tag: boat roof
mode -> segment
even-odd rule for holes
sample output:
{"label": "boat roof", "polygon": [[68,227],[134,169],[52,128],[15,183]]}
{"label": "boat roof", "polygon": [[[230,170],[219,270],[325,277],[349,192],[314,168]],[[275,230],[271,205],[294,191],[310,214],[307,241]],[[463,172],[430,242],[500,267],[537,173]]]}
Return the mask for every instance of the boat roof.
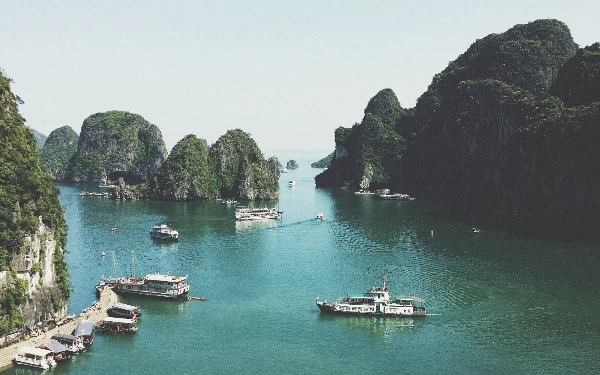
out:
{"label": "boat roof", "polygon": [[117,318],[110,317],[106,317],[103,321],[105,322],[114,323],[133,323],[134,321],[133,319]]}
{"label": "boat roof", "polygon": [[402,300],[413,300],[417,302],[423,303],[427,302],[423,299],[415,296],[409,295],[405,296],[401,296],[396,298]]}
{"label": "boat roof", "polygon": [[19,353],[25,354],[29,354],[39,356],[45,356],[49,354],[54,352],[51,350],[33,347],[27,346],[26,346],[19,349]]}
{"label": "boat roof", "polygon": [[159,274],[155,274],[150,274],[146,275],[145,280],[155,281],[176,282],[178,282],[186,279],[188,277],[186,276],[175,276]]}
{"label": "boat roof", "polygon": [[52,339],[60,340],[61,339],[71,341],[76,341],[78,338],[75,336],[67,334],[59,333],[52,335]]}
{"label": "boat roof", "polygon": [[116,303],[112,305],[108,308],[110,309],[114,308],[127,310],[131,311],[135,311],[139,309],[135,306],[122,303]]}
{"label": "boat roof", "polygon": [[78,336],[88,336],[92,334],[93,332],[93,324],[91,321],[87,320],[81,320],[83,321],[79,322],[73,331],[73,335]]}
{"label": "boat roof", "polygon": [[40,346],[43,346],[49,350],[56,353],[64,352],[69,350],[69,348],[58,341],[53,339],[49,339],[51,340],[46,340],[41,343]]}

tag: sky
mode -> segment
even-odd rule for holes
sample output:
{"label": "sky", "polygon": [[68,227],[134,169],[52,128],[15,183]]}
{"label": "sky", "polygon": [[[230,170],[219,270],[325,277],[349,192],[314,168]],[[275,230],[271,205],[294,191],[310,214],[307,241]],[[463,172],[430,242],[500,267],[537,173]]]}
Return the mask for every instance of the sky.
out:
{"label": "sky", "polygon": [[575,42],[583,47],[600,41],[600,0],[560,1],[462,1],[347,0],[197,1],[20,1],[0,0],[0,68],[12,79],[11,90],[23,100],[20,111],[28,126],[46,135],[65,124],[79,133],[83,122],[91,114],[113,110],[120,110],[138,114],[160,129],[168,151],[186,135],[193,134],[212,143],[229,130],[239,128],[250,134],[267,157],[279,150],[305,150],[326,155],[335,149],[334,130],[361,122],[367,102],[383,88],[392,88],[404,108],[413,107],[433,78],[477,40],[493,33],[501,33],[516,25],[547,18],[559,19],[568,26]]}

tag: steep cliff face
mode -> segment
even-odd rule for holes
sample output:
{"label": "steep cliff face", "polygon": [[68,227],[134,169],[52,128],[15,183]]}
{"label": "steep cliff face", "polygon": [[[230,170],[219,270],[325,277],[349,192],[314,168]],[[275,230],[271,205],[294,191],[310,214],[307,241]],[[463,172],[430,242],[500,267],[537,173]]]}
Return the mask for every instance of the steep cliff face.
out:
{"label": "steep cliff face", "polygon": [[79,140],[77,151],[70,160],[67,168],[66,179],[72,181],[93,181],[98,182],[107,178],[115,181],[121,176],[129,183],[146,183],[156,172],[168,155],[159,129],[138,115],[120,111],[110,111],[103,113],[99,113],[89,116],[83,123]]}
{"label": "steep cliff face", "polygon": [[[490,36],[478,41],[443,72],[435,77],[427,92],[419,98],[414,115],[401,119],[397,125],[398,132],[410,138],[408,148],[403,158],[402,172],[403,183],[412,194],[446,203],[456,212],[479,215],[523,226],[568,231],[590,230],[589,223],[600,197],[597,187],[599,171],[595,161],[599,157],[594,145],[600,140],[597,98],[592,95],[585,95],[586,83],[580,68],[594,66],[595,52],[578,51],[566,26],[558,21],[542,20],[515,27],[503,34]],[[585,106],[566,108],[560,97]],[[578,76],[580,81],[563,77]],[[581,94],[577,99],[573,93]]]}
{"label": "steep cliff face", "polygon": [[244,200],[267,199],[276,199],[278,195],[277,188],[278,174],[274,173],[272,165],[264,158],[262,153],[250,135],[239,129],[229,131],[218,139],[210,148],[209,156],[217,177],[217,183],[221,197],[236,197]]}
{"label": "steep cliff face", "polygon": [[59,180],[60,181],[64,179],[67,166],[69,160],[76,153],[79,138],[78,134],[69,126],[64,126],[52,131],[48,137],[40,153],[42,171],[51,174],[55,180]]}
{"label": "steep cliff face", "polygon": [[4,145],[0,149],[0,335],[18,334],[33,326],[40,318],[48,319],[63,316],[70,289],[66,267],[62,250],[66,243],[66,227],[61,207],[58,198],[58,188],[41,170],[36,143],[31,132],[25,128],[17,106],[21,100],[10,91],[10,81],[0,71],[0,144]]}
{"label": "steep cliff face", "polygon": [[385,89],[376,94],[369,102],[365,110],[365,116],[360,124],[356,124],[350,129],[338,128],[335,133],[336,147],[330,168],[318,175],[315,179],[317,186],[339,187],[344,186],[364,189],[382,187],[397,184],[396,180],[399,174],[400,161],[404,148],[404,139],[398,135],[394,129],[396,122],[402,117],[407,115],[406,111],[401,107],[394,92],[390,89]]}
{"label": "steep cliff face", "polygon": [[166,160],[161,166],[151,184],[151,188],[154,197],[159,199],[176,200],[192,200],[215,199],[219,194],[216,182],[216,178],[213,167],[210,163],[206,149],[206,141],[198,138],[194,135],[188,135],[177,143]]}

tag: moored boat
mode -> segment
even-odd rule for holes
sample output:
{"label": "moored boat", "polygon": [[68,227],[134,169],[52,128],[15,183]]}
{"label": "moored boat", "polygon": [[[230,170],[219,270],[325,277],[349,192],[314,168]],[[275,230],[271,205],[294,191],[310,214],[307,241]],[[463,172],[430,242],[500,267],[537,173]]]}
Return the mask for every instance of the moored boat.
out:
{"label": "moored boat", "polygon": [[89,320],[81,320],[76,326],[72,333],[72,335],[80,338],[84,346],[88,346],[92,345],[93,341],[93,323]]}
{"label": "moored boat", "polygon": [[165,223],[158,225],[153,227],[150,233],[150,237],[156,239],[162,240],[177,241],[179,240],[179,234],[177,230],[169,228]]}
{"label": "moored boat", "polygon": [[119,279],[112,291],[118,293],[157,297],[170,298],[176,298],[183,297],[189,292],[190,286],[186,281],[187,276],[176,276],[160,274],[147,274],[144,278],[136,278],[132,277]]}
{"label": "moored boat", "polygon": [[137,320],[133,319],[117,318],[112,317],[104,318],[102,322],[95,326],[95,328],[102,332],[109,333],[132,333],[138,330],[137,324]]}
{"label": "moored boat", "polygon": [[107,311],[108,316],[121,318],[136,319],[142,315],[141,311],[139,307],[126,304],[122,303],[115,303],[108,308]]}
{"label": "moored boat", "polygon": [[67,347],[72,354],[78,354],[86,350],[85,349],[82,338],[73,335],[57,333],[50,338],[57,341],[63,345]]}
{"label": "moored boat", "polygon": [[56,366],[56,362],[54,359],[54,353],[52,350],[40,348],[26,346],[19,349],[13,361],[15,364],[38,368],[46,370]]}
{"label": "moored boat", "polygon": [[39,348],[50,350],[53,352],[53,357],[56,362],[64,361],[72,357],[72,353],[67,347],[56,340],[51,339],[49,340],[42,341],[38,347]]}
{"label": "moored boat", "polygon": [[348,295],[333,302],[320,301],[317,296],[316,304],[322,313],[349,315],[396,316],[394,317],[411,316],[426,316],[425,300],[414,296],[405,296],[392,299],[386,286],[387,279],[383,279],[383,288],[376,287],[371,289],[364,293]]}

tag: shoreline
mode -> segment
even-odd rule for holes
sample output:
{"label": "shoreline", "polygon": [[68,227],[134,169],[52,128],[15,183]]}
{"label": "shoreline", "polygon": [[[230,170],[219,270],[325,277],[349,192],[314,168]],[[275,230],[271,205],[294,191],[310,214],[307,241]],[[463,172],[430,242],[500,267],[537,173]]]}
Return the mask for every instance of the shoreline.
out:
{"label": "shoreline", "polygon": [[110,288],[106,288],[101,291],[99,301],[99,308],[93,311],[89,311],[71,321],[47,331],[45,334],[22,341],[0,349],[0,371],[4,370],[10,366],[14,365],[12,361],[21,347],[28,346],[38,346],[45,338],[49,339],[53,334],[60,333],[66,333],[70,334],[79,322],[83,320],[90,320],[94,325],[108,316],[106,312],[108,307],[117,302],[117,295]]}

